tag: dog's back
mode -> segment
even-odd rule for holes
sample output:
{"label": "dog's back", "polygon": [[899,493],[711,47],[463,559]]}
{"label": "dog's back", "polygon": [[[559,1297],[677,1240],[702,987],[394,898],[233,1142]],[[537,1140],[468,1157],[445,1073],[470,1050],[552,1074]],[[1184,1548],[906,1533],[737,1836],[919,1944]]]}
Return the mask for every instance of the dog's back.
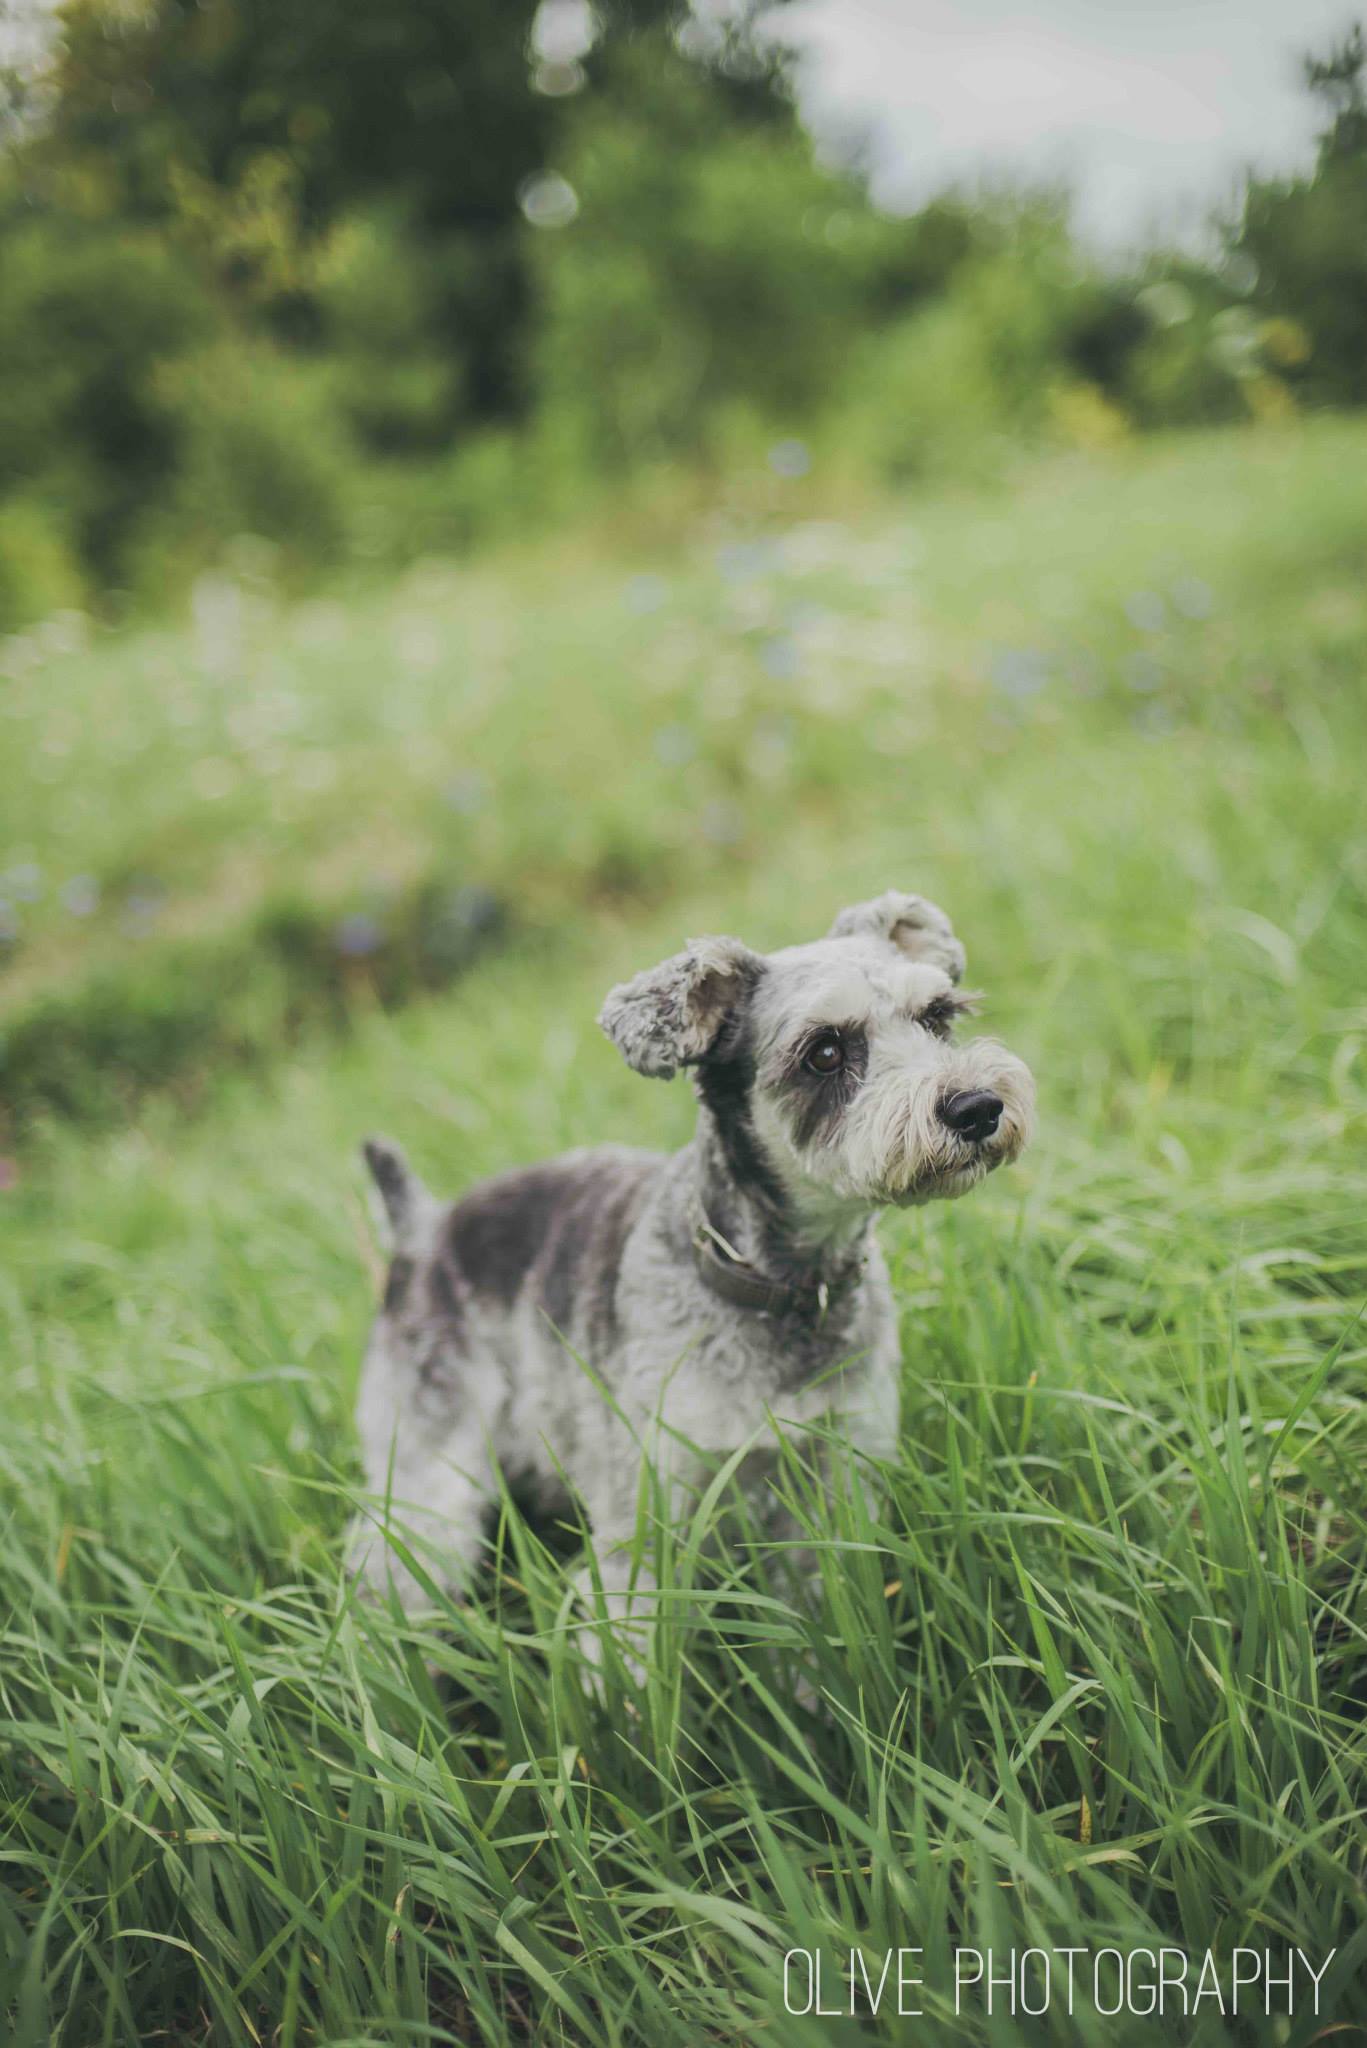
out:
{"label": "dog's back", "polygon": [[378,1492],[393,1469],[419,1468],[453,1434],[463,1440],[467,1457],[491,1450],[512,1477],[529,1479],[553,1493],[559,1464],[575,1465],[607,1422],[593,1380],[611,1373],[620,1338],[617,1291],[626,1242],[647,1207],[666,1159],[661,1155],[616,1145],[576,1152],[484,1180],[455,1202],[443,1203],[423,1185],[396,1145],[371,1139],[363,1153],[384,1205],[393,1244],[382,1301],[374,1319],[363,1370],[357,1415],[370,1484]]}

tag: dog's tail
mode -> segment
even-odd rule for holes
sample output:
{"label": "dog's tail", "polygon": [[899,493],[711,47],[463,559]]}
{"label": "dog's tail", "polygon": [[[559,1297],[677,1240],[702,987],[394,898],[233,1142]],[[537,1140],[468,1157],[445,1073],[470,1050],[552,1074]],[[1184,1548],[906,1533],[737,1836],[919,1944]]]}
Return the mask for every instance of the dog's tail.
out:
{"label": "dog's tail", "polygon": [[362,1145],[362,1157],[380,1195],[395,1251],[411,1250],[426,1223],[438,1207],[437,1199],[413,1170],[401,1148],[389,1140],[371,1136]]}

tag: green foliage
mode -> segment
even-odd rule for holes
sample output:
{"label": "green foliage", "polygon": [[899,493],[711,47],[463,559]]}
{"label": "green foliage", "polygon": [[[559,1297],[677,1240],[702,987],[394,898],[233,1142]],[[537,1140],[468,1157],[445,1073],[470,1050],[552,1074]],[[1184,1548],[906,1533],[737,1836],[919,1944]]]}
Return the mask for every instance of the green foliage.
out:
{"label": "green foliage", "polygon": [[1137,300],[1149,328],[1125,369],[1124,396],[1132,415],[1141,426],[1202,424],[1243,415],[1247,411],[1246,390],[1264,370],[1258,323],[1243,305],[1230,305],[1210,288],[1209,281],[1178,270],[1166,272],[1142,287]]}
{"label": "green foliage", "polygon": [[316,368],[259,345],[248,347],[239,342],[190,357],[162,373],[162,396],[180,426],[180,461],[163,510],[149,509],[143,530],[150,570],[181,553],[189,566],[216,554],[223,543],[245,533],[279,544],[293,560],[317,567],[337,557],[345,535],[342,496],[349,467],[329,391]]}
{"label": "green foliage", "polygon": [[180,447],[176,419],[159,383],[161,368],[206,336],[212,320],[205,297],[189,267],[157,237],[141,230],[96,228],[55,213],[29,217],[13,208],[0,219],[0,264],[5,279],[0,316],[0,487],[36,491],[64,506],[72,546],[96,576],[110,581],[121,573],[129,526],[175,473]]}
{"label": "green foliage", "polygon": [[929,201],[916,215],[886,225],[873,274],[875,303],[880,312],[898,313],[945,291],[964,263],[1000,242],[1001,211],[988,209],[975,199],[952,191]]}
{"label": "green foliage", "polygon": [[532,370],[543,416],[568,425],[587,467],[619,470],[670,455],[707,451],[724,413],[746,407],[773,424],[809,416],[819,405],[842,347],[859,324],[880,229],[856,190],[815,165],[807,140],[788,128],[727,123],[704,86],[666,46],[646,43],[616,65],[603,103],[588,102],[564,142],[561,164],[580,209],[569,226],[539,232],[532,247],[541,298]]}
{"label": "green foliage", "polygon": [[[779,485],[761,516],[736,502],[728,546],[643,553],[630,507],[622,557],[576,535],[456,569],[432,560],[404,580],[297,607],[283,604],[266,549],[244,546],[198,588],[193,628],[99,637],[36,633],[6,649],[5,728],[12,773],[0,854],[0,1033],[8,1040],[0,1094],[28,1126],[47,1109],[105,1116],[158,1081],[197,1092],[221,1062],[261,1061],[290,1018],[347,1024],[372,1001],[402,1001],[460,964],[440,934],[484,899],[501,904],[515,929],[563,930],[592,905],[638,908],[766,863],[793,822],[818,818],[857,847],[869,817],[915,813],[926,760],[974,761],[981,733],[1009,755],[1025,717],[1046,721],[1062,751],[1112,729],[1175,760],[1163,736],[1205,727],[1213,676],[1212,749],[1288,715],[1266,678],[1271,647],[1314,665],[1324,693],[1344,690],[1364,628],[1358,564],[1367,532],[1355,461],[1362,433],[1339,419],[1294,435],[1207,436],[1160,451],[1139,443],[1035,469],[1011,529],[998,500],[961,501],[954,488],[920,501],[915,522],[852,529],[820,521],[819,475]],[[277,943],[280,899],[314,908]],[[1315,692],[1297,697],[1297,717],[1314,717]],[[130,1049],[102,1056],[100,1030]],[[1180,813],[1180,775],[1161,800]],[[1049,816],[1047,776],[1031,799]],[[1256,827],[1273,798],[1247,803]]]}
{"label": "green foliage", "polygon": [[[1166,2016],[1173,2039],[1272,2048],[1367,2024],[1363,1958],[1367,1536],[1362,1507],[1367,1076],[1362,1047],[1364,649],[1362,422],[1332,420],[1276,435],[1248,428],[1034,466],[1010,493],[922,495],[855,526],[789,515],[725,549],[587,561],[573,540],[318,606],[246,620],[236,662],[167,630],[46,655],[6,696],[25,834],[91,869],[141,871],[159,843],[199,877],[185,920],[228,941],[235,908],[258,948],[235,979],[186,954],[174,923],[120,939],[92,1086],[111,1086],[138,991],[179,1000],[164,1057],[198,999],[206,1033],[176,1086],[105,1133],[54,1119],[25,1137],[3,1203],[0,1632],[0,2030],[13,2048],[167,2039],[463,2043],[685,2048],[710,2038],[808,2048],[839,2033],[783,2012],[782,1958],[921,1946],[925,2039],[996,2048],[1016,2031],[974,1996],[955,2014],[951,1945],[1215,1948],[1226,1994],[1234,1945],[1333,1959],[1316,2013]],[[602,1697],[584,1690],[586,1622],[570,1602],[579,1538],[502,1502],[476,1598],[417,1621],[350,1601],[337,1561],[357,1492],[350,1401],[377,1273],[353,1150],[366,1129],[392,1130],[442,1191],[577,1143],[680,1143],[692,1124],[689,1090],[641,1083],[592,1025],[606,985],[718,924],[768,946],[805,937],[839,905],[901,880],[951,905],[997,1031],[1039,1075],[1041,1130],[1022,1162],[963,1203],[887,1217],[882,1229],[904,1318],[903,1444],[874,1506],[816,1478],[811,1437],[792,1432],[775,1476],[822,1560],[817,1611],[794,1598],[783,1555],[722,1490],[686,1528],[662,1528],[648,1489],[638,1538],[664,1585],[665,1620],[644,1686],[608,1650]],[[517,922],[444,996],[387,1013],[357,987],[342,998],[351,1032],[285,1031],[241,1072],[211,1022],[333,964],[325,879],[290,862],[422,815],[429,779],[462,772],[469,875],[499,879]],[[1087,1995],[1032,2032],[1056,2048],[1146,2048],[1157,2022],[1096,2014]],[[276,861],[298,907],[240,903],[265,788],[291,795]],[[74,991],[83,968],[46,897],[13,970]],[[192,801],[193,767],[238,734],[243,789]],[[289,769],[329,745],[361,765],[301,805]],[[859,2038],[903,2045],[917,2025],[890,2002]],[[590,863],[609,847],[647,883],[630,900]]]}
{"label": "green foliage", "polygon": [[[412,207],[436,241],[452,240],[466,251],[468,287],[455,309],[483,396],[491,402],[508,395],[507,331],[517,315],[520,287],[514,248],[517,183],[542,160],[550,104],[529,90],[526,45],[535,0],[476,0],[457,9],[434,9],[412,0],[378,11],[366,0],[279,0],[264,12],[235,0],[213,0],[201,8],[164,0],[133,13],[97,0],[80,0],[65,13],[46,148],[49,157],[111,187],[114,208],[173,222],[183,205],[186,181],[227,208],[273,165],[286,165],[299,247],[352,212],[381,203]],[[240,286],[287,297],[295,280],[280,275],[248,246],[234,273]]]}
{"label": "green foliage", "polygon": [[81,570],[70,553],[61,516],[40,501],[20,497],[0,502],[0,631],[9,630],[79,605],[85,595]]}
{"label": "green foliage", "polygon": [[375,913],[288,897],[268,900],[247,923],[157,948],[136,974],[111,966],[38,1000],[0,1040],[0,1140],[18,1140],[40,1117],[96,1127],[128,1117],[148,1091],[171,1088],[186,1106],[202,1096],[209,1074],[220,1077],[232,1067],[260,1067],[309,1030],[339,1028],[357,1006],[400,1004],[462,972],[504,924],[500,906],[488,893],[455,887],[447,874],[437,874],[402,892],[391,892]]}
{"label": "green foliage", "polygon": [[455,292],[460,266],[449,251],[424,246],[395,213],[377,210],[343,220],[330,236],[314,270],[311,299],[318,326],[318,348],[330,367],[339,410],[363,449],[380,456],[432,454],[449,440],[454,425],[465,412],[465,366],[460,333],[453,330],[447,307]]}
{"label": "green foliage", "polygon": [[[340,222],[386,209],[407,216],[421,257],[440,273],[434,337],[455,338],[468,373],[470,399],[481,417],[517,410],[527,295],[518,195],[524,179],[554,159],[562,102],[532,89],[528,44],[538,0],[470,0],[455,9],[399,0],[379,11],[367,0],[277,0],[264,12],[239,0],[157,0],[133,11],[104,0],[74,0],[65,10],[40,161],[66,182],[94,183],[110,210],[172,224],[189,219],[217,250],[235,288],[309,325],[309,249]],[[700,52],[694,68],[713,80],[717,104],[791,119],[777,62],[759,56],[748,26],[740,19],[715,53]],[[616,0],[602,13],[595,76],[614,48],[665,21],[679,27],[687,9],[653,0]],[[275,231],[253,234],[265,211]]]}
{"label": "green foliage", "polygon": [[1115,406],[1115,392],[1145,328],[1128,281],[1112,280],[1078,254],[1059,201],[1043,196],[981,203],[966,244],[942,231],[937,235],[949,259],[944,282],[910,311],[870,334],[853,352],[833,393],[823,435],[862,466],[898,484],[919,477],[989,475],[1020,448],[1055,440],[1105,446],[1124,432],[1125,419]]}
{"label": "green foliage", "polygon": [[[433,11],[286,0],[266,20],[240,0],[126,9],[107,0],[72,0],[14,155],[0,245],[9,287],[0,325],[0,492],[39,477],[48,502],[69,507],[71,551],[94,587],[173,588],[241,529],[281,540],[299,562],[375,554],[370,505],[394,501],[388,531],[453,535],[506,530],[538,496],[522,479],[544,456],[562,470],[574,430],[529,388],[532,238],[519,210],[526,179],[557,158],[557,140],[580,109],[532,86],[528,44],[533,2]],[[778,55],[759,43],[744,13],[684,58],[688,10],[650,0],[626,0],[602,11],[585,75],[610,135],[620,93],[658,61],[719,143],[734,129],[804,161]],[[506,421],[544,411],[535,446],[505,458]],[[702,210],[729,205],[744,186],[728,162]],[[743,255],[714,285],[714,300],[749,272]],[[781,175],[765,188],[778,207],[790,196]],[[750,257],[760,252],[761,222],[747,228]],[[723,360],[710,381],[723,386],[733,366]],[[755,381],[754,349],[739,367]]]}
{"label": "green foliage", "polygon": [[[893,484],[903,484],[916,478],[989,473],[1000,462],[1008,434],[1019,424],[1010,397],[995,378],[991,346],[966,305],[954,298],[938,301],[865,342],[850,365],[845,384],[845,407],[835,413],[832,431],[838,444]],[[1044,400],[1039,392],[1027,408],[1038,425]]]}
{"label": "green foliage", "polygon": [[[1327,125],[1313,176],[1250,187],[1226,265],[1154,260],[1119,278],[1080,258],[1058,205],[950,196],[897,223],[815,163],[747,8],[726,25],[672,0],[603,0],[577,93],[529,91],[529,0],[466,6],[71,0],[49,95],[0,88],[0,118],[17,138],[0,215],[0,628],[7,792],[0,830],[0,1341],[6,1361],[0,1647],[0,2029],[15,2046],[144,2040],[657,2043],[815,2039],[780,2010],[783,1950],[929,1943],[926,1976],[945,1986],[950,1942],[1339,1946],[1316,2026],[1362,2026],[1363,1660],[1363,1064],[1363,434],[1347,419],[1130,445],[1128,429],[1292,413],[1295,398],[1363,399],[1362,41],[1311,66]],[[608,1647],[605,1696],[589,1698],[565,1563],[575,1532],[535,1530],[506,1502],[479,1597],[424,1624],[348,1604],[336,1560],[354,1489],[349,1389],[370,1303],[344,1161],[366,1127],[394,1127],[443,1189],[577,1142],[682,1140],[687,1093],[641,1087],[591,1027],[605,985],[721,919],[767,944],[896,879],[952,904],[1000,1031],[1041,1076],[1042,1136],[1021,1169],[961,1208],[886,1225],[906,1326],[905,1446],[875,1511],[814,1483],[796,1439],[778,1471],[824,1559],[819,1613],[794,1604],[774,1551],[720,1498],[683,1540],[643,1519],[670,1611],[639,1693]],[[72,609],[109,582],[158,595],[194,578],[193,624],[109,635]],[[461,552],[451,565],[287,606],[293,574]],[[517,198],[541,172],[569,180],[577,217],[534,229]],[[929,1999],[932,2034],[994,2048],[1001,2026]],[[1084,2014],[1041,2035],[1102,2048],[1117,2022]],[[628,544],[591,553],[579,528],[612,512]],[[800,435],[807,478],[755,457]],[[1009,470],[1018,495],[961,488]]]}
{"label": "green foliage", "polygon": [[1323,58],[1306,61],[1307,82],[1328,115],[1314,174],[1294,180],[1250,180],[1233,244],[1245,262],[1255,266],[1255,303],[1291,324],[1282,337],[1282,369],[1292,385],[1325,402],[1360,405],[1367,397],[1367,48],[1360,25]]}
{"label": "green foliage", "polygon": [[684,479],[734,474],[776,443],[799,442],[852,480],[992,475],[1028,446],[1105,447],[1131,430],[1287,415],[1300,400],[1359,403],[1367,359],[1367,152],[1360,36],[1306,66],[1325,124],[1312,176],[1250,183],[1218,264],[1154,253],[1131,273],[1109,268],[1079,249],[1057,195],[948,192],[904,222],[880,217],[858,179],[822,168],[794,115],[787,60],[749,8],[698,18],[678,0],[628,0],[596,10],[597,38],[580,59],[548,66],[527,48],[531,0],[434,16],[414,0],[389,9],[286,0],[263,21],[241,0],[122,9],[110,0],[73,0],[12,148],[0,215],[0,502],[24,501],[0,534],[0,619],[21,620],[70,587],[60,558],[75,563],[88,591],[173,592],[245,532],[278,543],[297,570],[454,548],[552,521],[647,479],[687,503]]}

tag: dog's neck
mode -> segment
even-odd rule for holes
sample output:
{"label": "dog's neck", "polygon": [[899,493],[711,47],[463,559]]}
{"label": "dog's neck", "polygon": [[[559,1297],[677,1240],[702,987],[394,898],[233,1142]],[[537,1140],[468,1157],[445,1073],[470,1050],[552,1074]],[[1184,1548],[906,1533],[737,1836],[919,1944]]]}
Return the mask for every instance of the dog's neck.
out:
{"label": "dog's neck", "polygon": [[691,1226],[702,1225],[751,1267],[775,1282],[811,1287],[842,1282],[862,1260],[877,1212],[866,1205],[826,1196],[823,1190],[787,1186],[761,1149],[740,1104],[709,1102],[701,1088],[698,1130],[690,1150],[695,1210]]}

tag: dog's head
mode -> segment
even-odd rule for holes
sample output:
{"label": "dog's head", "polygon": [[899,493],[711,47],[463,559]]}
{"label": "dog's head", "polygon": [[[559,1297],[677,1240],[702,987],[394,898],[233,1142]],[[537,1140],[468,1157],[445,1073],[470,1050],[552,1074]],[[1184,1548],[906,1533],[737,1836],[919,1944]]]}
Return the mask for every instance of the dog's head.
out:
{"label": "dog's head", "polygon": [[823,1197],[863,1205],[908,1204],[958,1196],[1019,1154],[1029,1135],[1034,1092],[1031,1074],[1019,1059],[991,1039],[956,1039],[956,1025],[975,1000],[959,991],[965,953],[944,913],[923,898],[892,891],[840,913],[826,938],[763,956],[724,936],[694,940],[679,954],[611,991],[598,1021],[636,1071],[663,1078],[690,1067],[703,1102],[745,1140],[740,1150],[788,1194],[818,1208]]}

